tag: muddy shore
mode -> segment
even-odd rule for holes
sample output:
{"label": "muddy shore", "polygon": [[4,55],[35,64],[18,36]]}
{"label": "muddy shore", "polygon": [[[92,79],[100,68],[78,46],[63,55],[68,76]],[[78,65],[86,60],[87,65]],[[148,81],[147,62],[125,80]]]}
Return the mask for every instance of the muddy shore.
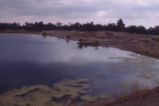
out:
{"label": "muddy shore", "polygon": [[159,106],[159,87],[155,88],[151,90],[147,90],[137,91],[127,95],[123,97],[121,97],[117,99],[113,99],[109,101],[101,103],[86,104],[83,106]]}
{"label": "muddy shore", "polygon": [[110,47],[114,47],[119,48],[123,50],[131,51],[136,53],[148,56],[156,58],[159,58],[159,36],[150,35],[134,34],[127,33],[123,32],[110,32],[106,31],[90,32],[69,31],[45,31],[43,32],[42,32],[44,36],[57,36],[55,37],[63,38],[69,40],[74,40],[78,41],[81,46],[97,46]]}

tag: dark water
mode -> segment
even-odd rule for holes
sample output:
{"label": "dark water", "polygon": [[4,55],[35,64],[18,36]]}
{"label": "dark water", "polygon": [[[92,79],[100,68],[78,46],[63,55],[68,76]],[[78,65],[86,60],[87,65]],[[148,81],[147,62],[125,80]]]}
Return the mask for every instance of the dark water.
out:
{"label": "dark water", "polygon": [[69,41],[69,43],[64,40],[52,37],[44,37],[40,35],[22,34],[0,34],[0,92],[1,94],[15,88],[20,88],[24,86],[39,85],[44,85],[53,86],[53,84],[59,82],[63,80],[73,80],[82,78],[86,78],[90,81],[90,85],[93,91],[93,95],[104,92],[104,93],[108,93],[111,95],[118,95],[119,93],[131,88],[134,89],[138,89],[151,88],[157,86],[159,81],[159,61],[155,59],[135,54],[135,53],[119,50],[121,49],[112,48],[94,47],[78,48],[77,42],[73,41]]}

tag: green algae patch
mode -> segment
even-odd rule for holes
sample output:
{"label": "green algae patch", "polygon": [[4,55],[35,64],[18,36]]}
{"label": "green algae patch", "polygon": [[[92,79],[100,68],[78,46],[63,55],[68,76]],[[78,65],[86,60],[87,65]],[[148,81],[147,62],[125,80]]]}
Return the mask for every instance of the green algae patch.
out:
{"label": "green algae patch", "polygon": [[140,78],[147,80],[151,79],[155,80],[153,79],[157,78],[158,72],[158,68],[156,67],[155,66],[157,62],[154,58],[147,58],[147,57],[135,54],[134,55],[133,53],[129,55],[133,57],[126,58],[124,57],[116,57],[112,58],[111,56],[111,59],[115,59],[121,61],[117,64],[115,64],[108,66],[106,66],[107,69],[112,70],[113,70],[124,73],[133,74],[137,77]]}
{"label": "green algae patch", "polygon": [[62,104],[54,102],[49,102],[43,105],[41,106],[64,106],[64,104]]}
{"label": "green algae patch", "polygon": [[98,98],[96,96],[88,95],[83,95],[85,96],[81,96],[81,98],[82,100],[92,102],[93,101],[97,101]]}
{"label": "green algae patch", "polygon": [[[54,84],[53,87],[49,87],[44,85],[37,85],[26,87],[28,86],[23,87],[20,89],[15,89],[7,92],[1,95],[0,96],[0,102],[2,105],[3,106],[10,106],[17,105],[24,106],[28,105],[33,106],[62,106],[67,104],[67,105],[71,104],[71,102],[75,99],[80,98],[81,94],[84,95],[86,95],[88,92],[89,86],[90,88],[88,79],[80,79],[76,80],[64,80],[60,82]],[[64,99],[67,95],[67,99],[64,100]],[[58,102],[56,101],[58,98]],[[89,98],[88,101],[90,101]]]}
{"label": "green algae patch", "polygon": [[51,96],[50,92],[53,90],[48,87],[43,85],[38,85],[36,86],[24,87],[20,89],[18,89],[12,90],[0,96],[0,102],[5,106],[9,106],[18,105],[22,106],[31,105],[35,106],[37,105],[41,105],[47,102],[51,101],[52,94]]}
{"label": "green algae patch", "polygon": [[101,93],[103,94],[98,94],[98,98],[101,99],[109,99],[111,96],[107,93]]}

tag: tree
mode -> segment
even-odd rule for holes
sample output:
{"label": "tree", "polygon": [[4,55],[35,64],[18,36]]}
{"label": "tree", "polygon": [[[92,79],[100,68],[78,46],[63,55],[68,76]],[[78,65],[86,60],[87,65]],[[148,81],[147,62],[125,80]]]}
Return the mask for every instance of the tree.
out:
{"label": "tree", "polygon": [[125,27],[125,25],[122,19],[120,18],[117,22],[117,30],[120,31],[124,31]]}
{"label": "tree", "polygon": [[148,34],[159,35],[159,26],[152,27],[148,28],[148,29],[143,26],[137,26],[133,25],[126,27],[122,19],[120,19],[116,22],[118,23],[110,23],[106,25],[99,24],[95,24],[92,22],[83,23],[83,24],[78,22],[70,24],[63,24],[59,22],[55,24],[54,23],[50,23],[44,24],[41,20],[41,22],[28,23],[27,21],[24,25],[20,25],[19,23],[0,23],[0,30],[1,32],[7,30],[20,30],[35,31],[52,30],[58,30],[79,31],[116,31],[123,31],[131,33],[142,34]]}
{"label": "tree", "polygon": [[146,34],[146,32],[147,32],[145,27],[143,26],[138,26],[138,32],[136,33],[142,34]]}
{"label": "tree", "polygon": [[110,23],[108,24],[106,29],[108,30],[106,31],[117,31],[117,27],[115,23]]}
{"label": "tree", "polygon": [[137,33],[137,26],[133,25],[132,26],[128,26],[126,29],[127,32],[133,33]]}
{"label": "tree", "polygon": [[62,23],[58,22],[56,24],[57,29],[60,30],[62,26]]}

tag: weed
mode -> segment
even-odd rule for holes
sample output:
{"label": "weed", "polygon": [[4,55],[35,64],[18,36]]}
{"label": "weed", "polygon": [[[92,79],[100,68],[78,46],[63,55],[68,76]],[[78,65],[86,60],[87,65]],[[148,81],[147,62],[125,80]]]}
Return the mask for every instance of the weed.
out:
{"label": "weed", "polygon": [[150,41],[150,39],[146,38],[142,38],[142,41],[146,42],[144,43],[149,43]]}
{"label": "weed", "polygon": [[83,37],[79,37],[78,40],[80,42],[84,41],[88,41],[88,39]]}
{"label": "weed", "polygon": [[70,39],[70,35],[66,35],[66,39]]}
{"label": "weed", "polygon": [[149,52],[150,50],[149,49],[144,47],[145,46],[140,46],[139,48],[140,50],[138,51],[145,53]]}

